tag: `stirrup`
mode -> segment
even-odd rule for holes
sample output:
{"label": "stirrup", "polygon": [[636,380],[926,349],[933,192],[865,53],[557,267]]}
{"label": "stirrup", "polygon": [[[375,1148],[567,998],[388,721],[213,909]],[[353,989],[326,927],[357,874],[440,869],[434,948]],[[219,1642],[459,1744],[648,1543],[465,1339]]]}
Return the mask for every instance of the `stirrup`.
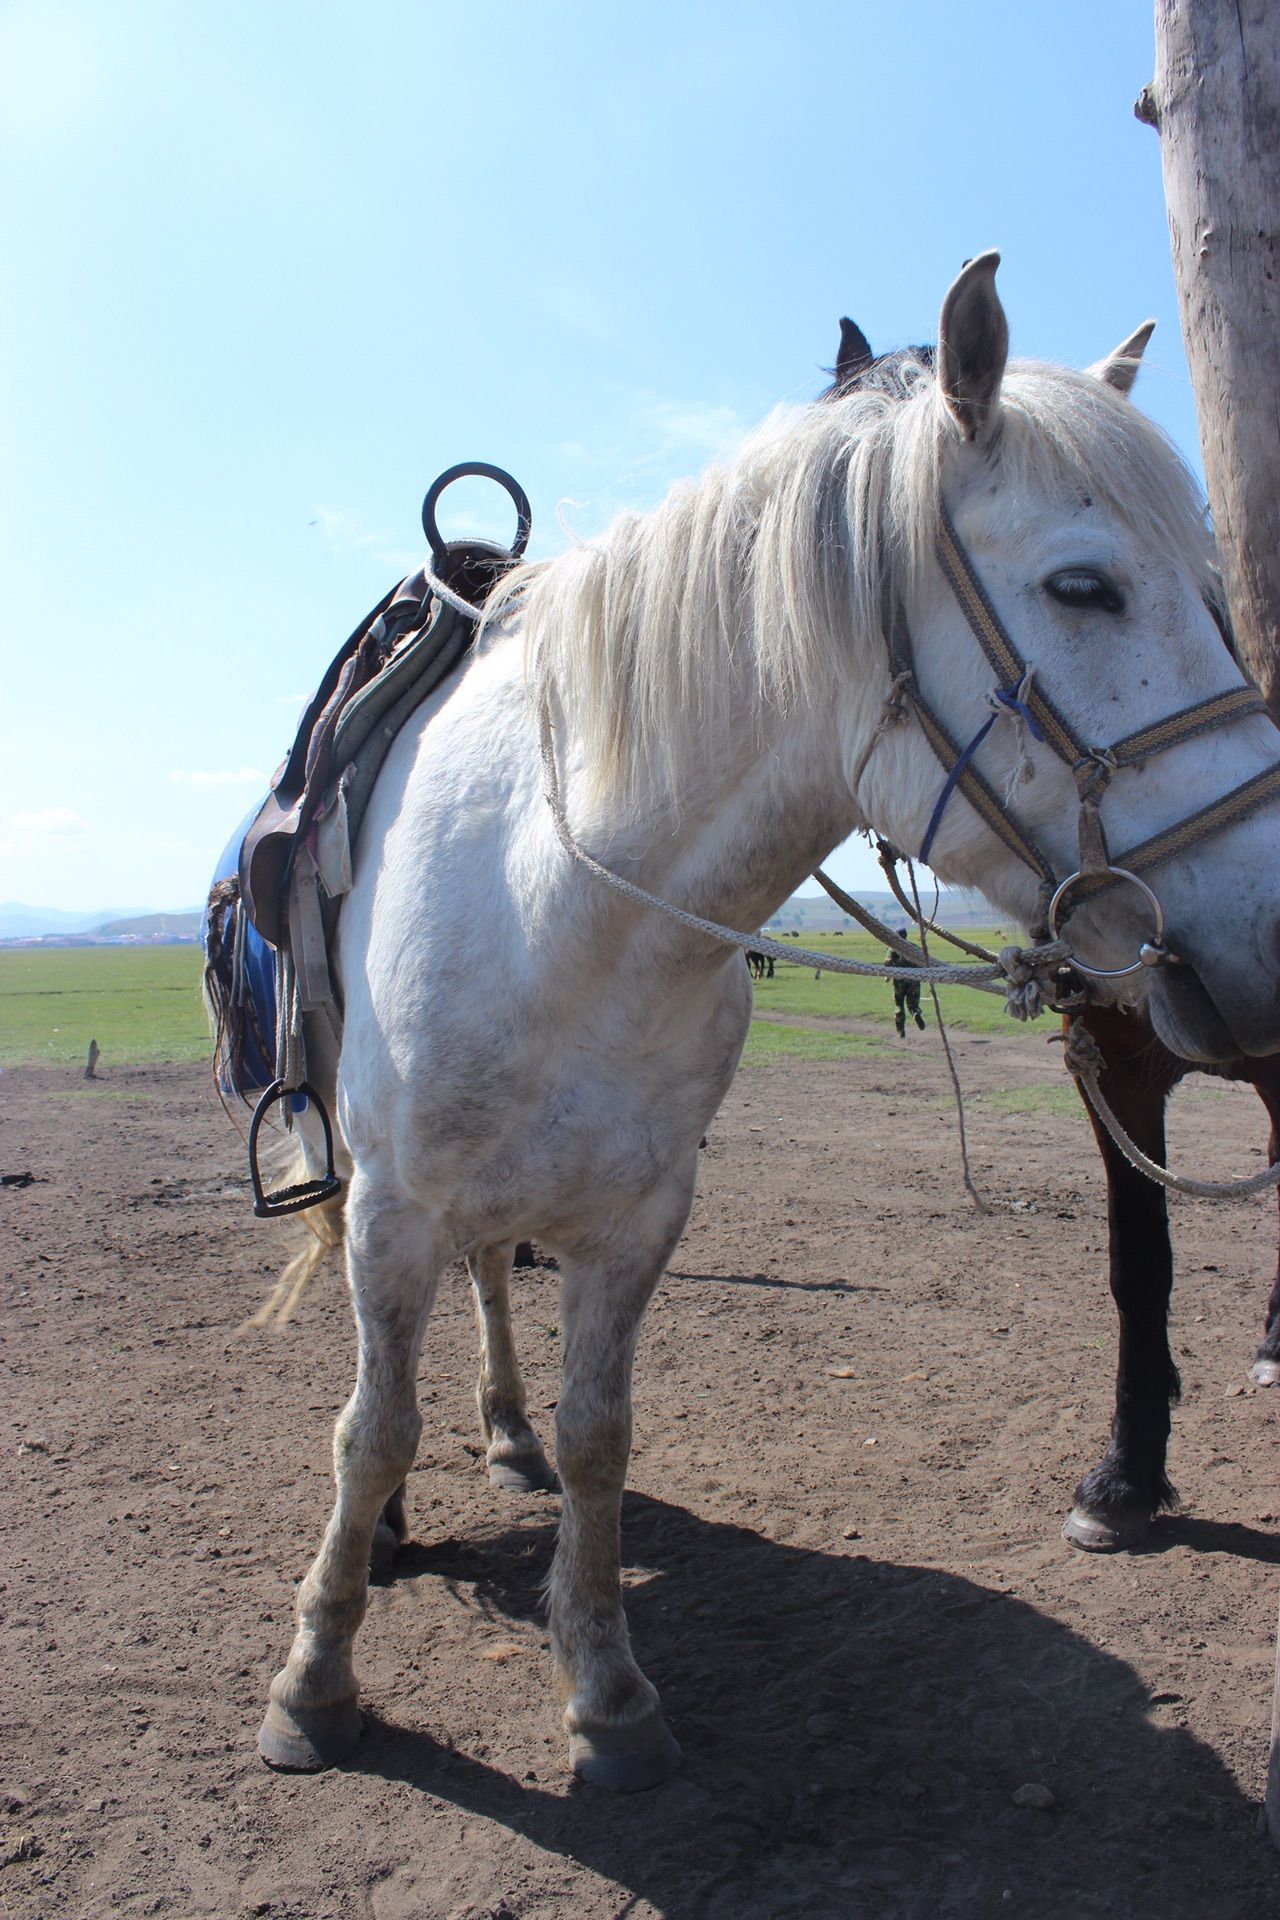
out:
{"label": "stirrup", "polygon": [[[248,1135],[249,1168],[254,1194],[253,1214],[261,1218],[291,1214],[321,1203],[341,1191],[341,1183],[334,1171],[332,1127],[325,1106],[313,1087],[307,1081],[295,1088],[286,1088],[283,1079],[276,1078],[263,1092],[255,1108]],[[264,1117],[274,1104],[295,1094],[306,1098],[314,1104],[323,1125],[326,1154],[326,1167],[324,1175],[267,1193],[264,1189],[258,1159],[258,1135]]]}

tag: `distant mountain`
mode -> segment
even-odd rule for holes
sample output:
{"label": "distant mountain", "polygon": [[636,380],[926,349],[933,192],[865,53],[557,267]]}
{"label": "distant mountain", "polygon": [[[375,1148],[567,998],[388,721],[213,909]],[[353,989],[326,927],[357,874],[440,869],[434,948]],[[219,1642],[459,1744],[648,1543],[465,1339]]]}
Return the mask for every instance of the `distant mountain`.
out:
{"label": "distant mountain", "polygon": [[106,922],[91,929],[95,934],[103,938],[118,938],[127,937],[145,940],[160,938],[171,940],[195,940],[198,936],[202,916],[200,908],[174,913],[154,913],[130,916]]}
{"label": "distant mountain", "polygon": [[[0,903],[0,939],[37,938],[44,936],[73,936],[79,934],[96,934],[121,922],[129,922],[155,915],[150,905],[101,907],[91,911],[36,907],[16,902]],[[188,913],[184,910],[180,914],[157,916],[166,919],[186,919]],[[197,919],[200,910],[194,909]]]}
{"label": "distant mountain", "polygon": [[0,903],[0,938],[37,937],[44,935],[63,935],[92,931],[105,920],[136,910],[117,907],[90,911],[35,907],[15,902]]}
{"label": "distant mountain", "polygon": [[[769,932],[792,931],[818,932],[840,930],[854,924],[827,895],[796,894],[792,896],[768,923]],[[999,926],[1008,920],[980,896],[971,892],[955,890],[943,893],[937,916],[940,924],[958,927],[973,926]],[[850,890],[858,903],[883,922],[895,928],[906,919],[902,907],[888,890]],[[931,886],[926,894],[922,892],[922,905],[927,913],[932,908],[933,892]]]}

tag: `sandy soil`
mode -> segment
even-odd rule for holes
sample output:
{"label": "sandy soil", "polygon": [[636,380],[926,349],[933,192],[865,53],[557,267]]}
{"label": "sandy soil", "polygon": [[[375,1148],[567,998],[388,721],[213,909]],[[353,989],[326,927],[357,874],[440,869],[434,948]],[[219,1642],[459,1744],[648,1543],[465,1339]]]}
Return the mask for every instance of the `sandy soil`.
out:
{"label": "sandy soil", "polygon": [[[309,1779],[269,1773],[253,1745],[268,1682],[288,1646],[292,1594],[328,1515],[328,1432],[353,1376],[353,1338],[338,1276],[319,1284],[283,1334],[236,1335],[280,1265],[281,1230],[251,1220],[238,1144],[195,1068],[111,1071],[97,1089],[54,1069],[4,1074],[2,1167],[36,1179],[0,1192],[9,1382],[0,1426],[5,1462],[0,1914],[479,1920],[746,1920],[1108,1915],[1255,1920],[1280,1912],[1280,1863],[1257,1833],[1277,1596],[1275,1445],[1280,1399],[1246,1383],[1275,1250],[1274,1204],[1175,1203],[1177,1345],[1186,1388],[1171,1463],[1187,1506],[1140,1555],[1087,1558],[1058,1537],[1074,1484],[1105,1442],[1114,1360],[1100,1172],[1082,1117],[1033,1092],[1030,1113],[1009,1112],[1007,1090],[1056,1084],[1061,1068],[1035,1041],[960,1041],[967,1087],[1007,1093],[971,1109],[975,1169],[994,1211],[977,1219],[960,1191],[944,1076],[933,1032],[846,1066],[792,1063],[744,1072],[711,1134],[692,1223],[649,1316],[638,1370],[636,1448],[623,1526],[633,1639],[685,1751],[683,1773],[655,1793],[614,1801],[568,1779],[537,1595],[552,1547],[556,1500],[492,1491],[477,1452],[470,1303],[460,1275],[445,1288],[422,1364],[425,1435],[410,1486],[413,1533],[396,1582],[375,1592],[358,1654],[370,1727],[352,1768]],[[1175,1103],[1174,1157],[1220,1174],[1254,1167],[1266,1133],[1252,1094],[1198,1079]],[[556,1277],[523,1276],[517,1316],[536,1418],[549,1439],[556,1388]],[[1048,1789],[1049,1806],[1018,1804],[1024,1785]]]}

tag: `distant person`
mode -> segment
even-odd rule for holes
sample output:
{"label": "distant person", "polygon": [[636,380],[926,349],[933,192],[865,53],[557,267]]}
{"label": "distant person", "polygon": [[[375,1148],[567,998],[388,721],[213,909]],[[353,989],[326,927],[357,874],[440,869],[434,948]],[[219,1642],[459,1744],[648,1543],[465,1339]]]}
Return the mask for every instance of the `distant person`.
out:
{"label": "distant person", "polygon": [[[892,982],[895,1005],[895,1028],[899,1037],[905,1037],[907,1013],[911,1014],[917,1028],[922,1031],[927,1027],[920,1006],[920,983],[896,979]],[[921,963],[913,956],[890,951],[886,955],[887,963],[896,966],[917,966]],[[901,928],[898,935],[905,941],[908,937],[907,928]]]}

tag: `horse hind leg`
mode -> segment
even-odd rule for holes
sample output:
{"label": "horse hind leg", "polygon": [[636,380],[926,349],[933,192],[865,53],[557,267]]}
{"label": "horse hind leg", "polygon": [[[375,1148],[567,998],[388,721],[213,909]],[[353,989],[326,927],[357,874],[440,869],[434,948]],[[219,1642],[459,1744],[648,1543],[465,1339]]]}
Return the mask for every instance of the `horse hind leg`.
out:
{"label": "horse hind leg", "polygon": [[402,1481],[385,1503],[376,1523],[370,1558],[370,1579],[377,1583],[384,1583],[392,1578],[396,1556],[408,1539],[409,1530],[406,1506],[407,1483]]}
{"label": "horse hind leg", "polygon": [[397,1496],[414,1459],[421,1427],[415,1394],[418,1358],[440,1262],[424,1259],[424,1246],[431,1252],[431,1225],[420,1210],[370,1195],[368,1180],[355,1176],[348,1211],[348,1271],[359,1329],[360,1347],[356,1389],[336,1425],[334,1443],[336,1501],[321,1548],[298,1593],[295,1636],[286,1665],[272,1682],[268,1710],[259,1737],[259,1751],[270,1766],[313,1771],[343,1759],[361,1733],[352,1647],[367,1606],[370,1557],[378,1524],[390,1503],[394,1517]]}
{"label": "horse hind leg", "polygon": [[[1280,1387],[1280,1267],[1278,1269],[1266,1310],[1263,1338],[1250,1369],[1250,1376],[1259,1385],[1270,1388]],[[1266,1107],[1270,1121],[1269,1162],[1273,1168],[1280,1159],[1280,1057],[1271,1056],[1246,1063],[1251,1070],[1250,1078]],[[1277,1204],[1280,1205],[1280,1189],[1277,1189]]]}
{"label": "horse hind leg", "polygon": [[513,1243],[487,1245],[468,1257],[467,1264],[472,1283],[480,1338],[481,1364],[476,1396],[490,1483],[511,1492],[554,1491],[559,1484],[528,1418],[525,1390],[516,1355],[510,1312],[510,1283]]}

